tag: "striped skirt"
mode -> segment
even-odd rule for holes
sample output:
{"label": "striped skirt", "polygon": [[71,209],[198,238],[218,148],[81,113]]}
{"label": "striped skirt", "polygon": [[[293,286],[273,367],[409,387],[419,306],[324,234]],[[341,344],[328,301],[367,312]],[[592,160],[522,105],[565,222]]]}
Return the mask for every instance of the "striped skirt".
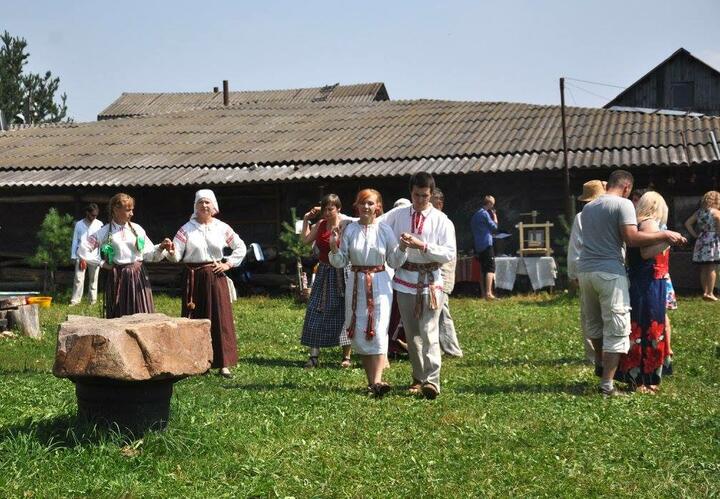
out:
{"label": "striped skirt", "polygon": [[345,320],[345,309],[343,269],[337,269],[326,263],[320,262],[308,303],[301,338],[301,345],[317,348],[335,346],[346,346],[352,344],[343,327]]}
{"label": "striped skirt", "polygon": [[212,270],[212,264],[187,264],[185,272],[185,290],[182,301],[182,316],[195,319],[211,319],[211,337],[213,352],[212,368],[230,367],[236,365],[238,361],[236,330],[234,324],[227,280],[225,273],[215,274]]}
{"label": "striped skirt", "polygon": [[104,292],[104,313],[106,318],[112,318],[139,313],[154,313],[155,311],[151,288],[147,273],[140,261],[125,265],[114,265],[107,273]]}

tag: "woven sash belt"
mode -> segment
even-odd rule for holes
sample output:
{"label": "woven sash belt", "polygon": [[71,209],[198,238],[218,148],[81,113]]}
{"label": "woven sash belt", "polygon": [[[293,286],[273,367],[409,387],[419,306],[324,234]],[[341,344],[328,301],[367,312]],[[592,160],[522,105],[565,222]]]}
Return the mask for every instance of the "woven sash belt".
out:
{"label": "woven sash belt", "polygon": [[186,281],[186,291],[188,315],[188,318],[192,318],[193,310],[197,307],[193,300],[195,273],[196,270],[200,270],[204,268],[212,267],[215,264],[211,262],[209,263],[189,263],[185,265],[188,272],[188,277]]}
{"label": "woven sash belt", "polygon": [[374,309],[373,286],[373,273],[386,271],[384,265],[372,266],[358,266],[352,265],[351,270],[354,274],[354,278],[352,300],[352,315],[350,324],[347,330],[348,337],[352,338],[355,332],[357,317],[356,313],[357,305],[357,297],[359,280],[357,275],[360,273],[364,274],[365,279],[367,310],[367,322],[365,334],[367,340],[371,340],[375,336],[374,323]]}
{"label": "woven sash belt", "polygon": [[434,281],[433,272],[441,268],[441,264],[435,262],[427,263],[415,263],[406,261],[401,268],[410,271],[418,272],[418,280],[416,286],[416,294],[415,317],[419,319],[422,314],[422,289],[427,285],[429,293],[429,308],[435,311],[438,307],[437,298],[434,291]]}

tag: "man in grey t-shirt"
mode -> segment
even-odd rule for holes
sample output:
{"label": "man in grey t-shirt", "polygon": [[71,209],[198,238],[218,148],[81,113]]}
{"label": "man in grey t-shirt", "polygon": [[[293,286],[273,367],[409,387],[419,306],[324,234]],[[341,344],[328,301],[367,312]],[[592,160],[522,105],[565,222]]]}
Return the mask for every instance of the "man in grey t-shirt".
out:
{"label": "man in grey t-shirt", "polygon": [[585,206],[582,212],[583,232],[583,247],[578,264],[578,277],[580,286],[583,329],[592,342],[595,350],[596,370],[602,371],[600,390],[604,395],[611,396],[618,394],[613,385],[613,378],[621,356],[629,350],[630,318],[629,286],[624,264],[624,246],[644,247],[663,242],[671,244],[681,244],[686,241],[678,232],[662,231],[652,233],[638,232],[634,207],[627,198],[633,188],[633,177],[628,171],[616,170],[609,177],[606,194]]}

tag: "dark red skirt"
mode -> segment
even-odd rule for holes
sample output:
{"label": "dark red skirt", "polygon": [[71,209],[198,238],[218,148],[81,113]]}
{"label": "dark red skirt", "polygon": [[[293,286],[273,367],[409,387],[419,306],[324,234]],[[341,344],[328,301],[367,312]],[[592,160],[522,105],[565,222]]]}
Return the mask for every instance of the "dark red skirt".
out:
{"label": "dark red skirt", "polygon": [[114,265],[112,269],[108,270],[105,283],[104,312],[106,318],[112,318],[139,313],[154,313],[155,311],[150,282],[141,261],[125,265]]}
{"label": "dark red skirt", "polygon": [[[185,271],[185,289],[182,302],[182,317],[201,319],[211,319],[211,336],[213,352],[212,368],[230,367],[236,365],[238,360],[236,331],[234,324],[227,280],[224,274],[213,274],[212,265],[203,264],[187,265]],[[189,307],[188,303],[192,300],[194,308]]]}

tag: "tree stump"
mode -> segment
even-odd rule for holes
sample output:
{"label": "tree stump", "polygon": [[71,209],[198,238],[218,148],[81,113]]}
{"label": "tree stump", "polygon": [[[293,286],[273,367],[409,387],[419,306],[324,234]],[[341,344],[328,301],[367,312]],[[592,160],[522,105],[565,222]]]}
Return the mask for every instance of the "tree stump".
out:
{"label": "tree stump", "polygon": [[7,310],[8,325],[17,327],[23,335],[37,339],[42,338],[42,332],[40,328],[38,305],[34,304],[30,305],[22,305],[15,309]]}

